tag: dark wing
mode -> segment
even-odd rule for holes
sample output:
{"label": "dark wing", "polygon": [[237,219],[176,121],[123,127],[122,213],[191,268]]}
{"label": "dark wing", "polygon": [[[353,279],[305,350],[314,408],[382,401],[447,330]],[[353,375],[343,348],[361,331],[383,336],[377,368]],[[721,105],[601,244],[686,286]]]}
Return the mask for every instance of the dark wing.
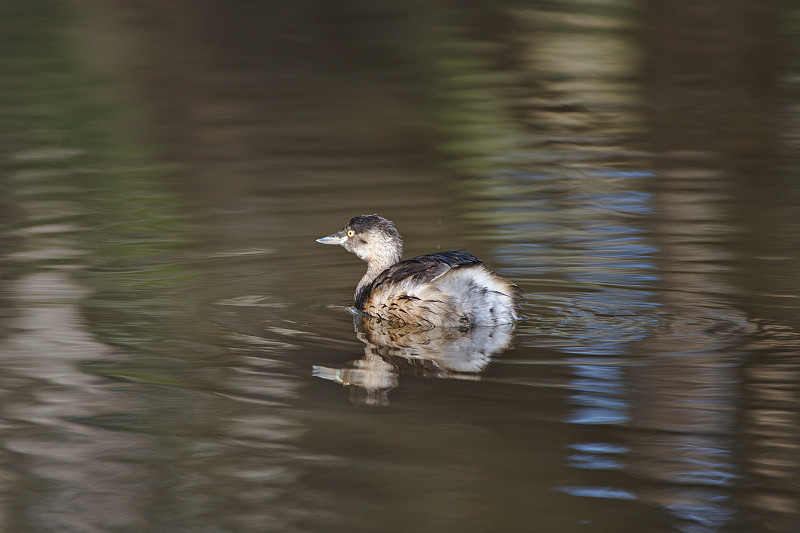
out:
{"label": "dark wing", "polygon": [[373,290],[382,284],[410,280],[419,283],[431,282],[445,273],[454,268],[474,265],[482,263],[480,259],[466,252],[457,250],[446,251],[422,255],[399,262],[382,272],[373,282],[372,286]]}
{"label": "dark wing", "polygon": [[382,272],[372,283],[369,291],[365,291],[356,302],[356,307],[360,308],[368,296],[383,286],[384,287],[401,282],[410,282],[420,284],[432,281],[449,271],[456,268],[481,264],[481,260],[469,253],[459,250],[449,250],[419,256],[399,262]]}

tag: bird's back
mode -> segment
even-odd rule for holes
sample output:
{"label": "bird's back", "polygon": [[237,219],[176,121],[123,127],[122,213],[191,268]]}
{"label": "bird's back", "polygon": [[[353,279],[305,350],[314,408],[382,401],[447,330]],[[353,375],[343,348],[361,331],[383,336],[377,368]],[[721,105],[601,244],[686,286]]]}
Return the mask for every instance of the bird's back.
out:
{"label": "bird's back", "polygon": [[363,293],[357,296],[356,307],[369,315],[390,321],[422,326],[467,327],[477,325],[493,325],[513,322],[517,317],[518,288],[514,285],[487,270],[480,259],[466,252],[458,250],[450,250],[420,256],[397,263],[382,272]]}

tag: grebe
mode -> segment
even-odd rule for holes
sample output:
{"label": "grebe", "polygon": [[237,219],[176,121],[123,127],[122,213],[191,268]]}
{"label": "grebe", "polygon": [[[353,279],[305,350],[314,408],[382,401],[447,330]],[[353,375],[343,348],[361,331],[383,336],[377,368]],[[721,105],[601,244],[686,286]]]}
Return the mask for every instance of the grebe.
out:
{"label": "grebe", "polygon": [[480,259],[464,251],[451,250],[422,255],[401,262],[402,240],[391,222],[377,215],[356,216],[339,232],[316,240],[323,244],[338,244],[367,262],[367,271],[358,284],[355,294],[355,308],[364,314],[392,322],[425,327],[432,326],[456,327],[487,326],[511,323],[518,319],[519,290],[516,285],[490,272]]}

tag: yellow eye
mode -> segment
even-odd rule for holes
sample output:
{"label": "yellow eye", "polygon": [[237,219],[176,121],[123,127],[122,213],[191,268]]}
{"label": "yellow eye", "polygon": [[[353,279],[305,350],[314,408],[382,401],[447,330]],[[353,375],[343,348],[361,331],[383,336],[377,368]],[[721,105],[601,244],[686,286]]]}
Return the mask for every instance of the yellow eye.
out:
{"label": "yellow eye", "polygon": [[349,237],[353,237],[355,233],[355,231],[351,229],[347,231],[347,236]]}

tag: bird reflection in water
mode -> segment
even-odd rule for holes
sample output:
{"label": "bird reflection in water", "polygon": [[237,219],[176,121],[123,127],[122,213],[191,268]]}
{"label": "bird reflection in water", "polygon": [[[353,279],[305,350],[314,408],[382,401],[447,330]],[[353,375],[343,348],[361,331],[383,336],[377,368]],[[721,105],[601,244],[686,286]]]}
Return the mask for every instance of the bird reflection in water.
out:
{"label": "bird reflection in water", "polygon": [[340,368],[314,366],[312,375],[341,384],[350,391],[350,401],[357,404],[373,406],[386,406],[389,402],[389,392],[398,386],[401,374],[446,379],[478,380],[480,372],[487,366],[493,356],[509,348],[511,344],[514,323],[466,328],[424,328],[417,326],[391,324],[371,317],[357,316],[353,320],[357,338],[365,344],[363,358],[349,362],[347,366]]}

